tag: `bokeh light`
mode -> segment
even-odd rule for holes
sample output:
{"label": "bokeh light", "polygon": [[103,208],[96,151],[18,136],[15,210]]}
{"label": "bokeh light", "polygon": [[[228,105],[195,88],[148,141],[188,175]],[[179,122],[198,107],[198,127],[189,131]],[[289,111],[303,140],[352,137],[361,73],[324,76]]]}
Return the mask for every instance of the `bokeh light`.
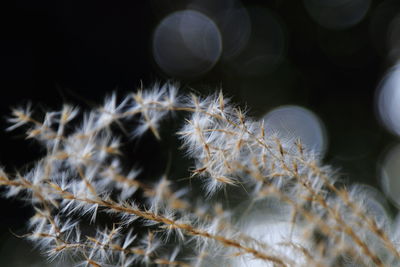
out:
{"label": "bokeh light", "polygon": [[222,0],[218,1],[212,0],[193,0],[188,6],[189,9],[197,10],[211,18],[217,25],[221,34],[223,50],[222,51],[222,59],[228,60],[239,54],[243,49],[247,43],[251,32],[251,23],[247,11],[239,1],[235,0]]}
{"label": "bokeh light", "polygon": [[288,141],[293,141],[299,138],[306,148],[315,152],[323,156],[323,155],[327,148],[327,136],[325,128],[321,120],[311,111],[299,106],[288,105],[279,107],[271,111],[264,116],[265,126],[267,134],[277,134],[282,139]]}
{"label": "bokeh light", "polygon": [[[282,255],[286,258],[296,262],[299,266],[305,263],[304,256],[301,252],[292,246],[288,246],[289,243],[302,244],[301,233],[288,221],[276,221],[267,223],[263,220],[256,221],[250,219],[251,223],[246,226],[243,230],[246,235],[266,244],[268,244],[269,248],[273,247],[276,251],[278,255]],[[242,257],[233,258],[232,267],[271,267],[276,266],[271,263],[266,263],[265,261],[252,257]]]}
{"label": "bokeh light", "polygon": [[365,16],[370,6],[370,0],[304,0],[304,4],[307,11],[312,18],[320,25],[326,28],[333,29],[343,29],[348,28],[355,25],[361,21]]}
{"label": "bokeh light", "polygon": [[161,69],[170,76],[182,78],[190,78],[198,76],[210,70],[217,63],[222,51],[222,42],[220,33],[216,24],[207,16],[197,11],[191,10],[183,10],[171,14],[162,20],[155,30],[153,38],[153,55],[156,62]]}
{"label": "bokeh light", "polygon": [[397,135],[400,135],[400,70],[399,65],[397,65],[390,70],[379,85],[376,98],[377,114],[381,121],[388,130]]}
{"label": "bokeh light", "polygon": [[[288,245],[289,243],[296,244],[307,249],[308,245],[303,236],[308,235],[308,231],[300,231],[301,228],[293,226],[292,222],[294,213],[291,207],[287,205],[278,202],[278,200],[273,198],[270,198],[258,201],[251,204],[248,210],[249,203],[245,202],[237,211],[239,215],[238,223],[237,227],[247,236],[258,240],[267,245],[271,255],[281,255],[299,265],[305,262],[304,254],[293,246]],[[231,267],[271,267],[276,266],[271,262],[267,263],[250,255],[243,255],[240,257],[232,257]],[[241,209],[246,206],[245,210]]]}
{"label": "bokeh light", "polygon": [[283,24],[278,17],[265,8],[252,7],[247,10],[251,21],[251,33],[250,38],[245,48],[235,60],[233,64],[238,74],[248,76],[261,76],[271,73],[281,63],[285,56],[286,52],[286,33]]}
{"label": "bokeh light", "polygon": [[222,34],[223,42],[223,51],[222,55],[224,59],[230,59],[236,56],[243,50],[247,43],[249,39],[251,31],[251,26],[250,19],[245,8],[236,8],[229,10],[225,11],[220,17],[220,30]]}
{"label": "bokeh light", "polygon": [[400,209],[400,145],[396,145],[389,150],[384,157],[381,167],[380,172],[380,178],[381,186],[386,196]]}
{"label": "bokeh light", "polygon": [[392,235],[394,240],[399,240],[400,238],[400,213],[399,211],[393,221],[391,229]]}
{"label": "bokeh light", "polygon": [[353,193],[356,197],[363,200],[362,203],[364,209],[371,218],[375,218],[378,226],[382,228],[383,227],[388,227],[387,223],[389,222],[389,208],[388,203],[384,195],[376,188],[372,186],[365,184],[357,183],[350,186],[349,191]]}

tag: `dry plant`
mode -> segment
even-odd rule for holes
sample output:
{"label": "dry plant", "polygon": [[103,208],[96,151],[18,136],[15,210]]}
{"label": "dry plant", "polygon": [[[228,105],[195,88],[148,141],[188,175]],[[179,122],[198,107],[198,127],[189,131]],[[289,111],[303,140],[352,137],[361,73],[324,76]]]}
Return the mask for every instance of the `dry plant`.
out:
{"label": "dry plant", "polygon": [[[302,266],[400,266],[399,233],[391,219],[378,209],[376,201],[368,192],[357,186],[344,186],[330,167],[322,165],[319,155],[303,146],[299,140],[289,140],[269,131],[268,125],[246,117],[245,112],[231,103],[221,93],[205,97],[178,94],[176,84],[164,84],[133,93],[118,101],[115,93],[107,98],[102,106],[86,112],[65,104],[60,111],[46,112],[39,120],[29,106],[14,109],[9,130],[25,126],[27,137],[40,142],[47,152],[28,170],[11,174],[2,169],[0,173],[0,183],[5,190],[4,197],[16,197],[30,203],[36,212],[29,222],[29,233],[25,235],[51,260],[57,262],[63,261],[75,266]],[[137,178],[141,171],[121,153],[121,132],[135,138],[149,131],[159,140],[162,136],[159,130],[160,121],[170,113],[184,113],[186,118],[177,134],[188,157],[193,160],[194,166],[189,175],[204,182],[203,193],[197,195],[187,180],[178,180],[164,174],[157,183],[152,184]],[[214,196],[225,191],[226,195],[240,194],[240,204],[230,205]],[[136,125],[131,132],[130,125]]]}

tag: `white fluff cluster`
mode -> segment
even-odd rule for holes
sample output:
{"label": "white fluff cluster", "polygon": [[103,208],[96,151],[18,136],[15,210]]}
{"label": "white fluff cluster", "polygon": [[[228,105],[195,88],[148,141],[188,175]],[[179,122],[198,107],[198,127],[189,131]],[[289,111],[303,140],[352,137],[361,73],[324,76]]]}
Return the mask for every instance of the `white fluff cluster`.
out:
{"label": "white fluff cluster", "polygon": [[[131,94],[120,100],[113,93],[99,108],[85,112],[66,104],[59,111],[47,112],[41,120],[35,119],[35,114],[30,107],[13,109],[10,130],[25,126],[27,137],[40,141],[47,153],[38,160],[32,169],[23,173],[9,174],[0,169],[0,185],[6,187],[5,197],[19,197],[31,203],[36,213],[30,220],[28,237],[52,260],[62,261],[67,259],[78,266],[132,266],[143,265],[168,266],[400,266],[399,232],[378,202],[371,199],[371,195],[355,186],[349,189],[335,185],[336,176],[330,167],[322,166],[319,157],[296,140],[283,141],[278,137],[264,134],[269,126],[246,117],[245,112],[231,103],[221,93],[205,97],[193,96],[179,96],[176,84],[157,85]],[[121,139],[115,131],[116,127],[133,138],[150,131],[157,139],[161,139],[160,123],[170,112],[184,112],[187,116],[178,134],[187,155],[193,159],[195,166],[189,176],[198,177],[204,182],[204,197],[197,196],[184,181],[175,182],[164,175],[155,185],[149,184],[138,178],[143,170],[125,165],[127,160],[121,152]],[[243,204],[236,207],[217,202],[212,198],[223,187],[227,194],[243,190]]]}

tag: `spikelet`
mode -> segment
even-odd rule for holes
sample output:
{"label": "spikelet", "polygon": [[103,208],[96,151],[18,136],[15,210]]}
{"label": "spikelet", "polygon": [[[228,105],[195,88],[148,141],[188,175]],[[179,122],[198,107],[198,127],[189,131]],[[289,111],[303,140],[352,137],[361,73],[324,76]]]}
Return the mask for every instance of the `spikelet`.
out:
{"label": "spikelet", "polygon": [[[278,134],[266,135],[264,122],[248,118],[245,111],[234,105],[220,93],[206,97],[178,95],[177,85],[168,83],[140,90],[119,100],[115,93],[110,95],[100,107],[84,112],[75,107],[64,105],[61,110],[48,112],[39,120],[33,118],[35,112],[29,107],[13,109],[8,130],[25,127],[27,138],[36,140],[46,148],[47,153],[29,170],[12,175],[0,168],[0,185],[5,188],[3,197],[17,197],[30,203],[36,212],[29,222],[29,232],[26,236],[52,261],[65,261],[80,266],[235,266],[400,266],[399,229],[381,209],[372,194],[358,186],[339,187],[336,182],[339,178],[331,167],[322,165],[319,155],[303,146],[299,140],[282,140]],[[182,180],[163,174],[157,183],[146,182],[139,177],[145,170],[124,156],[120,149],[124,145],[116,127],[125,131],[135,125],[128,138],[134,138],[149,132],[161,141],[160,121],[176,111],[186,115],[177,134],[185,153],[193,162],[193,167],[187,176],[201,181],[204,185],[200,194]],[[231,197],[240,198],[239,203],[225,203]],[[225,191],[226,197],[221,201],[218,196],[221,191]]]}

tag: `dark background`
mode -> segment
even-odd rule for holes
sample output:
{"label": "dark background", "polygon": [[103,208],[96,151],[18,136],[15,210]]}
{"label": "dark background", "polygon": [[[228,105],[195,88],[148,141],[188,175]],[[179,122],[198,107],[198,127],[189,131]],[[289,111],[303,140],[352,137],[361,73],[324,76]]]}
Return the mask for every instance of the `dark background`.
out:
{"label": "dark background", "polygon": [[[30,142],[26,142],[21,132],[5,132],[7,118],[11,108],[30,101],[39,109],[59,108],[63,101],[89,106],[100,104],[107,93],[115,90],[121,95],[137,89],[141,83],[149,87],[154,81],[179,80],[183,92],[196,91],[204,95],[220,88],[236,102],[249,107],[253,116],[261,116],[276,106],[287,104],[301,105],[315,112],[323,121],[327,129],[329,143],[325,161],[337,168],[344,178],[351,182],[361,182],[380,187],[377,169],[382,153],[398,140],[380,125],[375,113],[374,102],[377,86],[388,69],[394,65],[396,58],[390,55],[391,44],[387,40],[388,23],[400,12],[398,1],[372,1],[365,17],[356,25],[343,29],[329,29],[318,24],[309,16],[302,1],[281,0],[269,1],[242,1],[244,7],[260,7],[268,9],[282,24],[285,32],[285,48],[284,59],[272,70],[261,75],[239,76],[240,69],[232,70],[227,62],[221,60],[207,73],[194,77],[176,77],[166,74],[157,66],[152,54],[152,35],[156,26],[168,13],[185,8],[186,1],[35,1],[19,0],[1,4],[0,15],[0,164],[12,171],[37,158],[38,147]],[[11,200],[0,200],[0,231],[2,240],[8,240],[13,238],[9,230],[19,231],[29,217],[29,208],[23,207],[20,202]],[[141,152],[146,161],[146,148]],[[376,24],[376,16],[382,19]]]}

